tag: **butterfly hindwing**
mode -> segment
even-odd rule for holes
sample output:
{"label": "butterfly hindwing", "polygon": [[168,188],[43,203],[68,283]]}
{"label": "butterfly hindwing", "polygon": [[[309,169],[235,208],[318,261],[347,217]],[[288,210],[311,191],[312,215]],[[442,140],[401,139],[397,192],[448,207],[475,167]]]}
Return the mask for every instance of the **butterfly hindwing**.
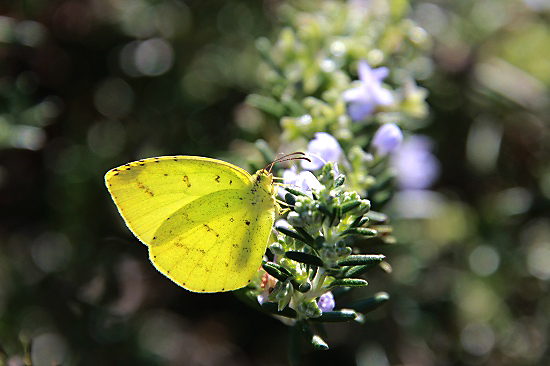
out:
{"label": "butterfly hindwing", "polygon": [[[150,247],[150,258],[157,269],[180,285],[193,291],[204,292],[227,291],[243,287],[255,276],[260,265],[273,224],[274,212],[273,206],[259,204],[256,197],[250,194],[244,196],[238,192],[217,192],[197,199],[178,211],[160,227]],[[171,223],[185,221],[185,225],[175,225]],[[199,207],[208,207],[208,211],[196,209]]]}

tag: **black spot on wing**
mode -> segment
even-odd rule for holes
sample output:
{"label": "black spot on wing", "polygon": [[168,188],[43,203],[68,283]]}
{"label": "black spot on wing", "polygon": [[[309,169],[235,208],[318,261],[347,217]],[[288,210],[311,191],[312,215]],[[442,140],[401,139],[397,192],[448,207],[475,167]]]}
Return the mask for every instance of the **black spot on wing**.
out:
{"label": "black spot on wing", "polygon": [[[213,232],[217,238],[218,236],[219,238],[219,233],[218,233],[212,228],[207,224],[205,222],[203,225],[207,230],[209,232]],[[199,250],[202,254],[206,254],[206,252],[204,250],[200,249]]]}
{"label": "black spot on wing", "polygon": [[142,190],[147,194],[152,197],[154,196],[154,192],[142,183],[138,181],[137,184],[138,188]]}
{"label": "black spot on wing", "polygon": [[188,189],[189,188],[191,187],[191,184],[188,176],[186,175],[184,175],[183,180],[183,181],[186,185]]}

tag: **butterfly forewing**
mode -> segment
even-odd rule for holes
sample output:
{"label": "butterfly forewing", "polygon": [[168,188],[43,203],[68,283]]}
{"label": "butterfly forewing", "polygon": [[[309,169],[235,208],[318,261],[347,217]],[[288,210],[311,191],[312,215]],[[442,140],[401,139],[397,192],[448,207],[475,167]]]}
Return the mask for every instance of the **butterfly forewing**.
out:
{"label": "butterfly forewing", "polygon": [[107,187],[121,215],[132,232],[145,244],[149,244],[156,231],[165,220],[176,211],[197,198],[219,190],[233,189],[240,190],[250,185],[250,176],[246,171],[225,162],[212,159],[183,156],[174,156],[146,159],[130,163],[114,169],[107,173],[105,179]]}

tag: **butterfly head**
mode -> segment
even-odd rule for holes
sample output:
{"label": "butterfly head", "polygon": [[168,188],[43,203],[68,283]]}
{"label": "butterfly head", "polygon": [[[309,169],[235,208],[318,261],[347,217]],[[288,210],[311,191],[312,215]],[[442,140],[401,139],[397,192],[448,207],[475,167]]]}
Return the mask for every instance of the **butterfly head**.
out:
{"label": "butterfly head", "polygon": [[258,189],[266,192],[271,196],[275,195],[275,187],[273,181],[273,177],[272,173],[264,168],[264,169],[259,170],[253,175],[251,179],[254,185],[254,189]]}
{"label": "butterfly head", "polygon": [[281,179],[279,178],[273,178],[272,171],[273,166],[277,163],[294,160],[301,160],[312,161],[302,152],[292,152],[294,153],[287,154],[280,156],[275,159],[269,164],[264,168],[258,171],[253,177],[255,184],[259,187],[263,189],[271,195],[274,196],[276,195],[276,184],[279,185],[281,184],[279,183],[274,184],[274,179]]}

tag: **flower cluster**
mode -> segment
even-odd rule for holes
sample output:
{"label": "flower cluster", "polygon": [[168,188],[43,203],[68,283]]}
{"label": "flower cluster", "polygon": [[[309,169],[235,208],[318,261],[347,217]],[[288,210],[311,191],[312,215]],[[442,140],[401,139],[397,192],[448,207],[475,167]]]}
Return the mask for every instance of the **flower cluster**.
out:
{"label": "flower cluster", "polygon": [[394,98],[391,92],[382,86],[382,80],[389,76],[389,69],[386,67],[381,67],[373,70],[366,61],[362,60],[359,63],[359,75],[360,81],[357,86],[344,92],[343,95],[344,100],[348,102],[348,112],[353,121],[360,121],[371,115],[377,106],[389,106],[394,102]]}
{"label": "flower cluster", "polygon": [[[266,39],[259,39],[257,46],[266,62],[260,71],[264,78],[264,92],[248,96],[247,102],[278,122],[282,129],[280,151],[305,150],[309,160],[282,172],[283,184],[279,191],[285,214],[275,227],[276,239],[269,247],[271,255],[265,261],[257,281],[246,291],[254,302],[298,328],[317,347],[325,349],[327,345],[309,328],[309,322],[361,320],[363,313],[372,310],[389,299],[387,293],[380,293],[352,304],[340,302],[339,293],[353,288],[367,286],[364,273],[384,262],[384,255],[361,254],[360,248],[369,241],[388,243],[394,242],[387,216],[380,212],[393,194],[396,173],[400,182],[412,175],[411,171],[429,166],[416,159],[413,167],[400,164],[411,153],[406,149],[412,133],[421,123],[427,112],[424,89],[417,86],[416,80],[422,73],[408,67],[416,57],[421,57],[430,43],[422,29],[403,17],[404,12],[393,8],[391,14],[370,11],[370,3],[363,4],[329,1],[315,4],[316,11],[300,11],[286,5],[281,15],[289,23],[280,33],[278,40],[272,44]],[[403,39],[398,48],[391,39]],[[275,155],[270,151],[263,151],[267,159]]]}
{"label": "flower cluster", "polygon": [[[369,255],[355,254],[353,248],[363,242],[379,237],[378,227],[384,227],[386,216],[370,211],[370,200],[362,199],[357,193],[345,191],[345,176],[338,173],[335,164],[328,162],[321,167],[319,181],[307,170],[297,174],[294,168],[282,174],[291,178],[283,183],[285,187],[284,201],[289,211],[285,220],[279,220],[276,226],[277,240],[268,247],[274,258],[263,263],[263,270],[254,290],[249,290],[249,294],[257,296],[257,301],[266,310],[278,316],[284,317],[294,324],[300,324],[300,329],[308,329],[308,321],[349,321],[362,319],[361,314],[373,310],[388,300],[387,293],[380,293],[362,300],[346,304],[345,309],[334,310],[337,306],[335,292],[339,289],[345,288],[366,287],[368,282],[360,277],[384,261],[384,255]],[[324,348],[319,337],[315,337],[318,346]]]}

